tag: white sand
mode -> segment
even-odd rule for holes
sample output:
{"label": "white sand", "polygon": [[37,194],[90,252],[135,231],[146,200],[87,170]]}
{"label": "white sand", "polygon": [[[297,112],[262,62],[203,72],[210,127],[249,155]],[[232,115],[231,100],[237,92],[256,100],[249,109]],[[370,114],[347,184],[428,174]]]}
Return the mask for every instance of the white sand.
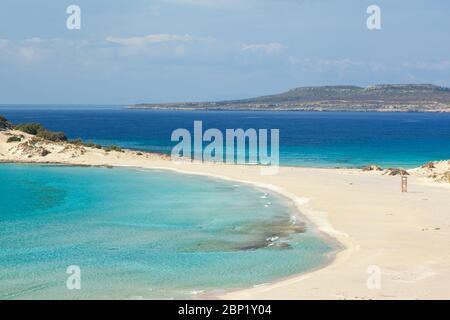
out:
{"label": "white sand", "polygon": [[[25,148],[19,143],[6,143],[6,132],[0,132],[0,161],[21,162],[54,162],[70,164],[103,165],[166,169],[218,177],[256,184],[282,193],[296,202],[298,207],[319,229],[335,238],[345,246],[332,263],[316,271],[274,283],[224,294],[221,298],[228,299],[450,299],[450,184],[432,182],[413,170],[409,180],[409,193],[400,193],[400,178],[383,175],[379,172],[364,172],[354,169],[322,169],[282,167],[275,176],[261,176],[259,167],[217,164],[183,163],[178,165],[163,156],[145,153],[141,156],[132,151],[107,153],[102,150],[68,146],[64,144],[40,142],[29,148]],[[369,275],[367,271],[370,266],[377,266],[381,271],[381,288],[369,289],[366,284]],[[45,156],[38,155],[41,146],[52,153]],[[31,136],[25,135],[28,141]]]}

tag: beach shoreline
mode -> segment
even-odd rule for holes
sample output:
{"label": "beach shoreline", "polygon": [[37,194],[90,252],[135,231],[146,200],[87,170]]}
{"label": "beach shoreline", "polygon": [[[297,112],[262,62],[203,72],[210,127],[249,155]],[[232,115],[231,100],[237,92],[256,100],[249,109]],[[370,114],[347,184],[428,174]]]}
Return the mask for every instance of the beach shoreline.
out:
{"label": "beach shoreline", "polygon": [[[450,239],[450,213],[448,196],[449,184],[436,183],[416,175],[409,177],[411,192],[406,194],[400,193],[399,177],[386,176],[378,172],[363,172],[357,169],[334,169],[291,167],[280,167],[278,174],[271,176],[261,176],[259,166],[253,166],[187,162],[172,162],[167,156],[151,153],[128,151],[107,151],[77,146],[70,146],[66,143],[41,142],[40,147],[45,147],[50,153],[44,156],[33,153],[33,149],[20,149],[20,143],[8,144],[3,132],[0,136],[0,162],[119,167],[133,167],[137,168],[176,171],[181,173],[202,175],[235,182],[249,184],[275,192],[293,201],[300,212],[323,233],[338,241],[343,247],[329,263],[309,272],[252,288],[228,291],[214,298],[225,299],[440,299],[450,299],[450,293],[444,285],[450,281],[450,255],[443,252]],[[381,287],[375,290],[367,287],[367,271],[369,266],[377,266],[382,270]],[[26,140],[33,138],[25,135]]]}

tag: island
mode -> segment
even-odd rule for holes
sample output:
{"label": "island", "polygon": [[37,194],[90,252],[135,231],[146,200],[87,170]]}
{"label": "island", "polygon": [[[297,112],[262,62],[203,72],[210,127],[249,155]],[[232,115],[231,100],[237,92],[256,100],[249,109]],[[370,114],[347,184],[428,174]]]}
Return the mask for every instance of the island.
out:
{"label": "island", "polygon": [[345,112],[450,112],[450,88],[427,84],[384,84],[365,87],[351,86],[333,86],[301,87],[293,89],[283,93],[247,99],[209,102],[144,103],[131,105],[127,108],[136,109],[183,110],[247,111],[251,110],[258,111],[312,111]]}

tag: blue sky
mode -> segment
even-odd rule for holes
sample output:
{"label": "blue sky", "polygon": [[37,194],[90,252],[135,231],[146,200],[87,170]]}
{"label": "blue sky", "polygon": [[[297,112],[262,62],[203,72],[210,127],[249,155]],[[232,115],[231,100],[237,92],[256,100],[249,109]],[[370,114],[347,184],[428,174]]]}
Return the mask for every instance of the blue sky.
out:
{"label": "blue sky", "polygon": [[[432,83],[450,87],[450,1],[446,0],[157,0],[115,0],[1,0],[0,8],[0,103],[126,104],[130,103],[197,100],[215,100],[241,98],[280,92],[297,86],[352,84],[363,86],[380,83]],[[72,4],[80,5],[82,17],[82,30],[67,30],[66,25],[66,8]],[[375,4],[381,8],[382,30],[371,31],[366,28],[367,6]]]}

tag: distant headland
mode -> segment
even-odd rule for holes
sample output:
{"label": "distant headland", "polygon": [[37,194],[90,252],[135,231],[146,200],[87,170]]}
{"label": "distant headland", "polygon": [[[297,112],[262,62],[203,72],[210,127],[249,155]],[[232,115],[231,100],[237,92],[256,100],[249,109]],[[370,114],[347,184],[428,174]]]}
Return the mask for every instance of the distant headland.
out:
{"label": "distant headland", "polygon": [[195,110],[222,110],[237,111],[241,110],[268,111],[324,111],[347,112],[450,112],[450,88],[427,84],[383,84],[365,87],[351,86],[333,86],[301,87],[293,89],[283,93],[246,99],[211,102],[191,102],[139,104],[131,105],[128,108],[139,109]]}

